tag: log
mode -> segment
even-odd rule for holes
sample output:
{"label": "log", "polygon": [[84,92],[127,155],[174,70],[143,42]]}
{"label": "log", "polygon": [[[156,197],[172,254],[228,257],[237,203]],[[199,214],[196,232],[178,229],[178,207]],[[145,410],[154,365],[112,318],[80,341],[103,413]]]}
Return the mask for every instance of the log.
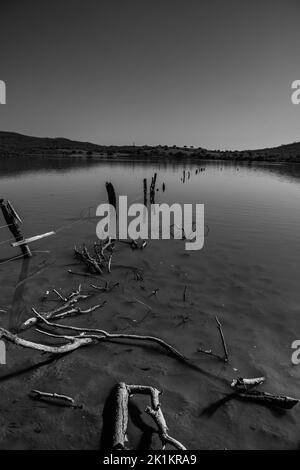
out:
{"label": "log", "polygon": [[237,397],[246,400],[256,402],[268,405],[285,409],[290,409],[299,403],[300,400],[286,396],[276,395],[266,392],[257,391],[253,389],[252,391],[242,392],[237,395]]}
{"label": "log", "polygon": [[125,450],[125,443],[127,440],[128,413],[128,392],[126,384],[124,382],[120,382],[116,388],[116,412],[114,421],[112,441],[113,450]]}
{"label": "log", "polygon": [[[17,242],[21,242],[24,238],[18,224],[22,221],[9,201],[4,199],[0,199],[0,206],[5,220],[11,233],[12,233]],[[21,251],[24,257],[27,258],[33,257],[30,250],[26,243],[20,246]]]}
{"label": "log", "polygon": [[150,395],[151,405],[146,407],[145,412],[153,418],[158,428],[158,432],[164,448],[166,444],[170,444],[177,449],[182,450],[187,450],[180,442],[168,435],[168,429],[161,407],[159,400],[161,393],[158,389],[150,386],[134,385],[127,385],[123,382],[120,382],[116,388],[116,411],[113,430],[113,450],[124,450],[127,437],[128,415],[128,399],[135,394]]}

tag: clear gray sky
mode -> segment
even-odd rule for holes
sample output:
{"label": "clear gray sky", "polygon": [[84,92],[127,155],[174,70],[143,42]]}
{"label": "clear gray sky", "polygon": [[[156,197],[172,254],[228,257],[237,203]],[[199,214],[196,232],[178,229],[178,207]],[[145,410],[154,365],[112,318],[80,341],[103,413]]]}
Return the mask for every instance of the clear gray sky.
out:
{"label": "clear gray sky", "polygon": [[0,0],[0,78],[7,83],[7,105],[0,105],[0,129],[40,136],[60,136],[103,144],[164,144],[190,145],[223,149],[257,148],[282,144],[300,140],[300,107],[291,104],[291,83],[300,77],[300,0],[25,0]]}

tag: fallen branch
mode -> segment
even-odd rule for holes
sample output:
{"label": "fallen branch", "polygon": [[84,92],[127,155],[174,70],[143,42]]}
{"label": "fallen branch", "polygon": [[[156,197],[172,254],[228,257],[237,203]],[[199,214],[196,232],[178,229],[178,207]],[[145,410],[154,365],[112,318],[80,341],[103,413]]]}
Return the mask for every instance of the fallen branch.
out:
{"label": "fallen branch", "polygon": [[[46,318],[58,318],[62,312],[66,312],[62,316],[69,315],[75,313],[89,313],[89,309],[85,311],[86,310],[76,309],[74,306],[79,300],[88,298],[88,295],[81,294],[81,285],[79,285],[78,289],[70,294],[66,299],[56,290],[53,291],[58,295],[59,299],[65,303],[51,311],[43,313],[42,316]],[[38,318],[35,316],[28,319],[22,324],[20,329],[23,330],[30,328],[38,322]],[[65,310],[71,307],[72,308],[68,311]]]}
{"label": "fallen branch", "polygon": [[237,398],[245,399],[246,400],[260,403],[285,409],[290,409],[299,403],[300,400],[286,396],[276,395],[266,392],[257,391],[253,389],[252,391],[242,392],[237,395]]}
{"label": "fallen branch", "polygon": [[224,356],[222,357],[212,352],[211,348],[207,350],[202,348],[198,348],[197,351],[204,354],[209,355],[216,358],[221,360],[225,362],[228,362],[228,355],[227,348],[224,335],[223,333],[221,324],[216,316],[215,318],[220,335],[223,348],[224,352]]}
{"label": "fallen branch", "polygon": [[76,257],[84,263],[92,273],[101,274],[103,273],[102,269],[99,263],[96,259],[92,258],[85,246],[80,252],[75,245],[74,249],[75,257]]}
{"label": "fallen branch", "polygon": [[[88,328],[84,328],[66,325],[55,323],[49,321],[43,316],[36,312],[37,315],[40,320],[49,326],[56,328],[67,329],[71,331],[76,331],[81,333],[80,336],[68,337],[61,336],[63,338],[90,338],[96,340],[105,340],[124,339],[142,341],[146,341],[153,342],[159,345],[181,360],[185,360],[185,357],[178,351],[173,347],[167,343],[163,340],[159,338],[151,336],[144,336],[132,334],[108,333],[107,331],[99,329]],[[60,337],[58,334],[57,337]]]}
{"label": "fallen branch", "polygon": [[65,402],[70,406],[76,408],[80,407],[79,406],[75,404],[75,400],[69,396],[55,393],[44,392],[37,390],[33,389],[35,390],[32,390],[30,396],[34,399],[43,399],[41,400],[48,399],[52,400],[51,399],[60,401]]}
{"label": "fallen branch", "polygon": [[[99,304],[94,306],[87,309],[83,310],[79,307],[75,307],[71,309],[61,313],[58,313],[49,318],[59,319],[64,318],[73,314],[85,314],[90,313],[94,311],[99,308],[101,308],[106,304],[106,300]],[[36,308],[32,307],[32,310],[37,316],[38,312],[34,309]],[[44,319],[44,318],[46,318],[41,315],[39,316]]]}
{"label": "fallen branch", "polygon": [[249,379],[240,377],[232,380],[231,387],[236,389],[239,390],[248,390],[259,385],[260,385],[266,381],[265,377],[251,378]]}
{"label": "fallen branch", "polygon": [[[94,342],[93,338],[85,337],[77,338],[79,337],[68,337],[68,343],[60,346],[50,346],[26,340],[12,333],[5,329],[0,327],[0,338],[6,339],[6,340],[19,346],[36,350],[43,352],[55,354],[62,354],[73,351],[83,346],[89,345]],[[62,339],[66,339],[66,337],[61,336]]]}
{"label": "fallen branch", "polygon": [[128,402],[129,398],[136,394],[150,395],[151,401],[151,406],[146,407],[145,412],[152,417],[158,428],[158,432],[164,449],[168,443],[177,449],[182,450],[187,450],[179,441],[168,435],[168,428],[161,407],[159,399],[161,392],[157,389],[151,386],[131,385],[127,385],[122,382],[117,385],[116,392],[116,413],[113,434],[113,449],[115,450],[120,449],[121,450],[125,448],[125,443],[127,439],[128,411]]}
{"label": "fallen branch", "polygon": [[217,316],[216,315],[215,319],[217,323],[217,325],[220,335],[222,343],[222,344],[224,351],[224,361],[227,362],[228,362],[229,358],[227,348],[225,339],[222,328],[220,321],[219,321]]}

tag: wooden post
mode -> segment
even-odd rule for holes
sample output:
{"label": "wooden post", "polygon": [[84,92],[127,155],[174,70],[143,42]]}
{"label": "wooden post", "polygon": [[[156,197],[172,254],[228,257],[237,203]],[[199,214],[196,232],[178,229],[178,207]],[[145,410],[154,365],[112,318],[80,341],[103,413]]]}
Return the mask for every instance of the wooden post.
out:
{"label": "wooden post", "polygon": [[143,181],[144,197],[144,205],[147,206],[147,180],[145,177]]}
{"label": "wooden post", "polygon": [[106,182],[106,188],[108,196],[109,204],[113,206],[116,210],[117,203],[116,205],[116,194],[113,186],[112,183],[108,182]]}
{"label": "wooden post", "polygon": [[[0,199],[0,206],[5,220],[11,233],[12,233],[18,243],[20,241],[24,238],[19,227],[19,219],[15,211],[8,200]],[[31,252],[27,244],[21,244],[20,248],[24,257],[28,258],[32,256]]]}
{"label": "wooden post", "polygon": [[154,173],[154,177],[153,175],[150,188],[150,203],[153,204],[155,203],[155,188],[157,176],[157,173]]}

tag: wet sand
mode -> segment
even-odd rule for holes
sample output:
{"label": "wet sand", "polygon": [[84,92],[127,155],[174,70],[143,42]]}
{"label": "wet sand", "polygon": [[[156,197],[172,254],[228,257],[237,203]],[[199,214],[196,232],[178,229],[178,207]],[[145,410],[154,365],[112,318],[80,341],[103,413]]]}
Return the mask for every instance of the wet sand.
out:
{"label": "wet sand", "polygon": [[[11,263],[4,283],[10,293],[15,271],[23,269],[22,276],[43,270],[20,285],[7,315],[1,313],[1,323],[14,330],[30,315],[31,304],[43,312],[59,302],[42,299],[43,293],[50,288],[59,288],[65,293],[72,291],[81,282],[83,291],[93,293],[89,299],[81,302],[81,307],[94,305],[101,300],[107,300],[105,307],[89,314],[64,320],[67,324],[105,329],[111,332],[137,333],[158,336],[173,345],[186,356],[191,364],[181,362],[156,345],[122,341],[99,344],[80,349],[66,356],[48,363],[46,355],[9,344],[7,350],[8,365],[1,367],[1,410],[0,449],[98,449],[106,443],[102,435],[105,404],[112,388],[119,381],[135,384],[151,385],[163,390],[162,404],[171,434],[190,449],[296,449],[299,443],[298,425],[300,407],[286,412],[234,399],[222,403],[222,399],[231,393],[229,386],[232,378],[239,376],[251,377],[267,376],[264,390],[298,397],[299,393],[295,378],[300,378],[300,370],[289,363],[289,330],[296,330],[297,320],[282,327],[281,320],[274,311],[272,318],[261,308],[253,312],[253,302],[261,295],[258,291],[261,273],[260,266],[249,266],[248,271],[243,273],[236,269],[234,280],[226,278],[226,261],[221,259],[218,274],[199,268],[199,254],[184,251],[184,241],[150,241],[145,250],[131,250],[126,244],[117,243],[112,265],[112,273],[93,279],[69,275],[67,270],[84,271],[82,265],[73,259],[71,246],[60,245],[55,264],[43,268],[41,261],[52,262],[46,255],[37,255],[28,262],[28,273],[25,268],[26,262],[18,261]],[[147,398],[133,398],[130,405],[129,448],[161,448],[152,420],[143,411],[147,402]],[[70,395],[83,405],[82,409],[66,408],[31,400],[28,395],[32,388]],[[228,364],[197,352],[198,347],[211,348],[216,353],[222,355],[222,349],[214,318],[216,312],[221,320],[228,345],[230,360]],[[90,288],[91,283],[102,284],[104,280],[121,283],[109,293],[97,293]],[[48,344],[60,344],[30,329],[23,337]],[[82,224],[76,228],[85,242],[91,241],[90,225]],[[136,281],[129,265],[143,269],[143,281]],[[222,291],[234,295],[225,305],[219,302]],[[264,295],[273,295],[275,304],[277,294],[266,283]],[[219,285],[219,296],[212,292],[212,284]],[[182,296],[186,284],[187,288],[185,303]],[[252,276],[252,286],[247,285],[248,276]],[[219,253],[208,253],[213,258],[217,258]],[[135,299],[149,305],[150,310]],[[236,308],[237,303],[244,307],[240,310]],[[158,288],[156,295],[150,293]],[[48,245],[55,244],[54,238]]]}

